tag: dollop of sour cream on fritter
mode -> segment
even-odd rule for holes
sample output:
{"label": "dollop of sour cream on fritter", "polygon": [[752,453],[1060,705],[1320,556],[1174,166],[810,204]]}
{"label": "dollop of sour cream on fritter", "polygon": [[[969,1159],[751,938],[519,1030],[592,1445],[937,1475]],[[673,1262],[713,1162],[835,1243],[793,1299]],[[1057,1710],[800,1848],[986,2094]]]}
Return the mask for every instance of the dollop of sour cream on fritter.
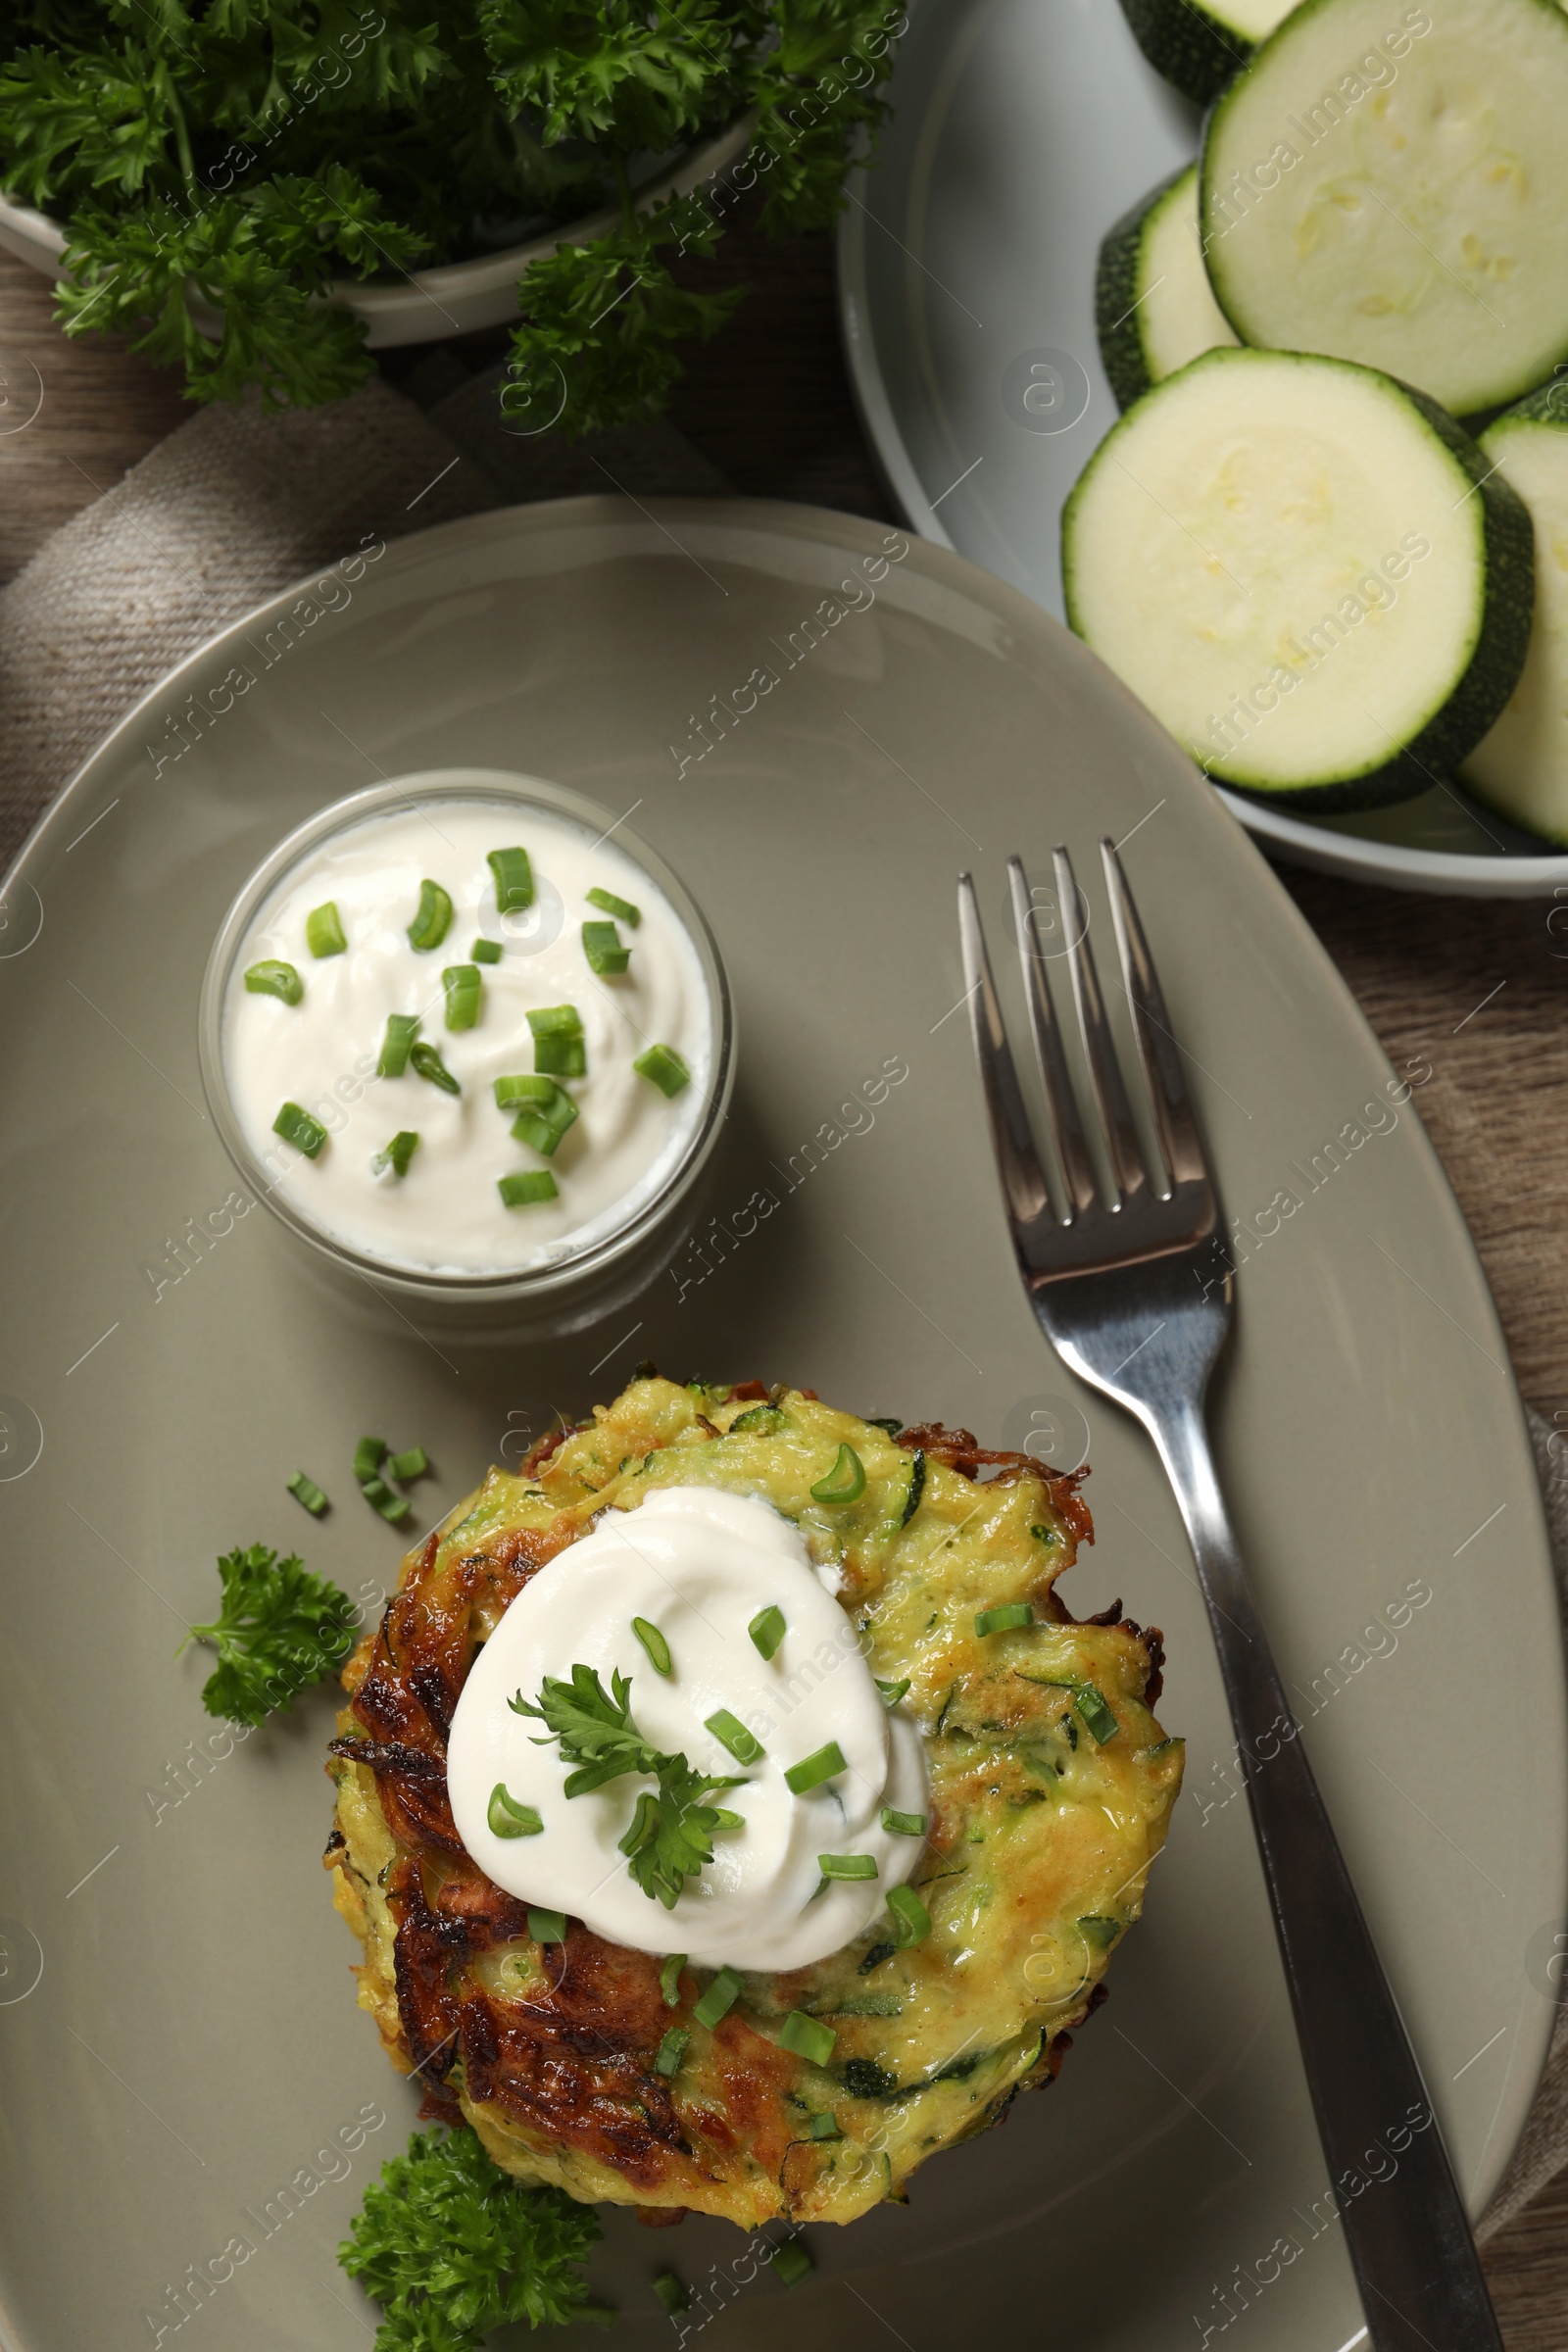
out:
{"label": "dollop of sour cream on fritter", "polygon": [[[816,1569],[797,1529],[763,1500],[698,1487],[655,1490],[634,1511],[609,1510],[591,1532],[546,1564],[518,1593],[476,1658],[457,1706],[447,1756],[452,1815],[469,1855],[494,1882],[525,1902],[578,1919],[608,1939],[647,1952],[682,1951],[699,1964],[775,1971],[809,1965],[846,1945],[884,1914],[888,1890],[907,1880],[924,1851],[923,1837],[884,1827],[883,1812],[922,1816],[929,1798],[916,1726],[886,1701],[859,1649],[854,1626]],[[540,1720],[513,1709],[514,1696],[536,1705],[546,1676],[568,1682],[576,1665],[592,1668],[609,1693],[617,1672],[629,1679],[629,1714],[650,1747],[739,1783],[710,1799],[740,1819],[712,1836],[713,1859],[686,1881],[672,1909],[642,1889],[619,1846],[654,1777],[629,1773],[569,1798],[564,1785],[572,1770]],[[797,1793],[786,1776],[835,1747],[843,1765]],[[824,1879],[823,1856],[871,1858],[877,1875]],[[667,1647],[669,1673],[658,1672],[632,1623],[640,1618]],[[762,1653],[777,1628],[768,1617],[760,1646],[750,1628],[776,1609],[784,1627],[770,1657]],[[747,1733],[760,1753],[746,1761],[735,1752],[735,1723]],[[709,1727],[721,1716],[731,1744]]]}

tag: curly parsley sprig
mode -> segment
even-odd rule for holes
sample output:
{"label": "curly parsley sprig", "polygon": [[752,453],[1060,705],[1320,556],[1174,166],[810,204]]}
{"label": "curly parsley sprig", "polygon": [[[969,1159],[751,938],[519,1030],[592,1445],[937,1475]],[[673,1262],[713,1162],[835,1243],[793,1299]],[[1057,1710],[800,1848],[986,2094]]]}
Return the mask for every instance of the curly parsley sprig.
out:
{"label": "curly parsley sprig", "polygon": [[629,1774],[654,1778],[658,1788],[642,1791],[617,1849],[627,1856],[629,1874],[645,1893],[673,1909],[687,1880],[712,1860],[712,1836],[740,1824],[742,1816],[707,1802],[711,1792],[744,1784],[746,1775],[717,1776],[696,1771],[683,1754],[662,1753],[643,1738],[629,1713],[630,1678],[612,1670],[611,1690],[606,1692],[597,1671],[577,1662],[568,1681],[546,1676],[535,1704],[525,1700],[520,1690],[507,1702],[514,1713],[545,1722],[548,1736],[535,1744],[558,1742],[562,1760],[577,1767],[564,1781],[564,1795],[575,1798]]}
{"label": "curly parsley sprig", "polygon": [[[877,88],[904,10],[892,0],[11,0],[0,38],[0,187],[64,223],[68,241],[59,314],[69,332],[111,330],[183,370],[192,399],[232,399],[254,386],[269,406],[314,406],[355,389],[372,372],[364,323],[320,298],[344,274],[383,278],[494,251],[611,208],[616,224],[597,239],[562,247],[521,278],[513,375],[504,403],[512,429],[582,432],[657,414],[679,372],[678,344],[713,334],[743,290],[693,288],[683,265],[710,259],[743,191],[760,187],[761,226],[774,238],[832,224],[852,159],[886,112]],[[747,157],[677,204],[637,210],[630,174],[750,114],[757,124]]]}
{"label": "curly parsley sprig", "polygon": [[582,2264],[601,2231],[595,2213],[554,2186],[525,2187],[493,2163],[470,2128],[438,2134],[415,2133],[407,2152],[386,2162],[338,2251],[339,2264],[383,2307],[374,2352],[478,2352],[494,2328],[525,2322],[533,2327],[612,2319],[612,2313],[590,2303]]}
{"label": "curly parsley sprig", "polygon": [[189,1638],[216,1645],[220,1663],[201,1690],[209,1714],[256,1728],[274,1710],[286,1710],[303,1690],[335,1674],[354,1643],[355,1604],[336,1586],[310,1573],[296,1554],[279,1558],[275,1550],[257,1544],[218,1559],[222,1603],[217,1622],[191,1627]]}

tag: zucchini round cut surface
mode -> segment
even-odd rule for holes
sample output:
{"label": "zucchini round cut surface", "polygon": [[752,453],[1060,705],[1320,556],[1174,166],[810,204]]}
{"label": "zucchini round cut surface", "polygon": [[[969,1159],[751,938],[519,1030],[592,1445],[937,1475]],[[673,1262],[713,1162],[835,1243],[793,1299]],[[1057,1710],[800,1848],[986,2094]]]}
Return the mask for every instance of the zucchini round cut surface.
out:
{"label": "zucchini round cut surface", "polygon": [[1463,417],[1518,398],[1544,378],[1568,350],[1568,16],[1551,0],[1440,0],[1400,10],[1382,0],[1303,0],[1220,98],[1207,123],[1200,181],[1203,250],[1217,301],[1242,340],[1260,347],[1320,352],[1387,369]]}
{"label": "zucchini round cut surface", "polygon": [[1292,0],[1126,0],[1121,2],[1133,34],[1152,65],[1177,88],[1202,105],[1214,97],[1287,13]]}
{"label": "zucchini round cut surface", "polygon": [[1530,517],[1474,444],[1433,402],[1374,370],[1310,356],[1235,349],[1209,352],[1150,392],[1114,426],[1089,463],[1064,511],[1062,560],[1068,620],[1213,778],[1317,810],[1373,806],[1421,792],[1473,749],[1501,710],[1524,663],[1534,596]]}
{"label": "zucchini round cut surface", "polygon": [[1521,676],[1500,717],[1465,762],[1461,778],[1471,792],[1513,823],[1568,847],[1568,381],[1558,378],[1499,417],[1481,438],[1482,453],[1523,501],[1534,522],[1536,553],[1536,609],[1530,648]]}
{"label": "zucchini round cut surface", "polygon": [[1209,349],[1234,345],[1237,338],[1213,298],[1201,256],[1198,217],[1198,168],[1196,163],[1171,175],[1111,228],[1101,246],[1096,286],[1097,324],[1102,361],[1119,405],[1123,410],[1153,385]]}

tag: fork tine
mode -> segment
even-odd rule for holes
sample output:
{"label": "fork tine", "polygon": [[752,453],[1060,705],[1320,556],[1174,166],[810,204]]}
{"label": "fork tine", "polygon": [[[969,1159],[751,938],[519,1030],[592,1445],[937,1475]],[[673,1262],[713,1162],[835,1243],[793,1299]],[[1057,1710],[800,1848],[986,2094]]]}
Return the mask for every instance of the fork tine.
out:
{"label": "fork tine", "polygon": [[1212,1179],[1184,1082],[1180,1054],[1139,914],[1113,843],[1103,836],[1101,846],[1123,979],[1132,1009],[1140,1060],[1154,1108],[1168,1178],[1172,1184]]}
{"label": "fork tine", "polygon": [[1016,935],[1037,1061],[1071,1214],[1081,1212],[1096,1204],[1097,1188],[1045,971],[1034,905],[1021,859],[1009,857],[1007,866]]}
{"label": "fork tine", "polygon": [[1017,1226],[1034,1222],[1044,1215],[1058,1222],[1036,1149],[1001,1013],[971,876],[966,870],[959,875],[958,898],[960,937],[972,1033],[1006,1207],[1017,1241]]}
{"label": "fork tine", "polygon": [[[1132,1200],[1148,1183],[1124,1083],[1106,1019],[1093,954],[1088,944],[1087,926],[1074,940],[1070,952],[1071,979],[1094,1098],[1108,1145],[1112,1176],[1122,1204]],[[1067,849],[1058,845],[1052,854],[1064,925],[1079,904],[1076,881]]]}

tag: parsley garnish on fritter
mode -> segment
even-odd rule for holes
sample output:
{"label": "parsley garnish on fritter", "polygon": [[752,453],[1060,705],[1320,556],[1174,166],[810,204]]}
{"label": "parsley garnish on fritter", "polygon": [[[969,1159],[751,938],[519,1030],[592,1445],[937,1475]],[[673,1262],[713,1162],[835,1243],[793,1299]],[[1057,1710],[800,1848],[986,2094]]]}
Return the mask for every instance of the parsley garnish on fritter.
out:
{"label": "parsley garnish on fritter", "polygon": [[564,1781],[565,1796],[583,1795],[628,1773],[654,1777],[659,1788],[640,1792],[631,1823],[618,1844],[634,1881],[646,1894],[673,1909],[686,1881],[712,1860],[712,1834],[739,1825],[741,1816],[707,1802],[710,1792],[743,1784],[745,1776],[714,1776],[695,1771],[684,1755],[658,1752],[643,1737],[629,1715],[630,1679],[613,1670],[608,1694],[597,1672],[578,1662],[568,1682],[546,1676],[536,1704],[525,1701],[519,1690],[508,1703],[514,1712],[546,1722],[549,1740],[559,1740],[562,1760],[577,1767]]}
{"label": "parsley garnish on fritter", "polygon": [[493,2329],[507,2324],[556,2325],[613,2316],[588,2302],[582,2264],[601,2231],[595,2212],[553,2186],[523,2187],[490,2160],[471,2129],[438,2134],[414,2134],[407,2153],[388,2160],[338,2250],[339,2263],[383,2308],[374,2352],[477,2352]]}
{"label": "parsley garnish on fritter", "polygon": [[257,1544],[219,1558],[222,1607],[216,1623],[191,1626],[190,1637],[217,1646],[220,1663],[201,1690],[204,1705],[211,1715],[256,1727],[274,1710],[287,1710],[301,1690],[333,1675],[353,1645],[354,1603],[336,1586],[308,1572],[298,1555],[279,1557],[273,1549]]}

